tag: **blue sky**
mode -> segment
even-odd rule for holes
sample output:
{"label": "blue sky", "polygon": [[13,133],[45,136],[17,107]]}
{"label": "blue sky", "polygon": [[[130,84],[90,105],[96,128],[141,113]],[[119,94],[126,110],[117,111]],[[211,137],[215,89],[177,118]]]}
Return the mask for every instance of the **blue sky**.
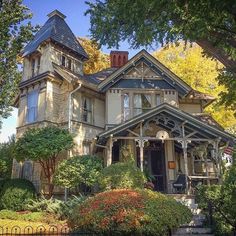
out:
{"label": "blue sky", "polygon": [[[28,7],[33,14],[33,17],[31,21],[33,25],[38,24],[42,26],[47,20],[47,14],[56,9],[57,9],[67,16],[65,20],[68,24],[76,36],[86,37],[85,36],[89,37],[89,26],[90,28],[89,16],[83,16],[87,8],[88,8],[84,0],[23,0],[24,4]],[[7,141],[10,135],[16,132],[17,120],[17,111],[18,110],[14,109],[12,116],[5,120],[3,120],[3,126],[0,135],[0,142]],[[130,49],[128,43],[121,43],[120,50],[129,50],[129,58],[136,54],[140,50],[134,50]],[[112,50],[105,47],[102,47],[103,52],[108,53]]]}

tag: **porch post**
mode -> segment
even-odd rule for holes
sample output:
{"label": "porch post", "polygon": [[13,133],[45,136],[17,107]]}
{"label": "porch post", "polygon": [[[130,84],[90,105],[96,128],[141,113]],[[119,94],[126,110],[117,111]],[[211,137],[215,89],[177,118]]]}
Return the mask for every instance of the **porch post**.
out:
{"label": "porch post", "polygon": [[108,140],[107,145],[106,153],[107,151],[106,160],[106,166],[110,166],[112,163],[112,148],[113,146],[112,135],[111,135]]}
{"label": "porch post", "polygon": [[214,143],[214,145],[213,145],[216,162],[217,175],[219,183],[221,180],[221,168],[220,164],[219,149],[219,144],[220,140],[218,138]]}
{"label": "porch post", "polygon": [[186,192],[188,195],[189,190],[188,179],[189,172],[188,174],[188,167],[187,152],[187,144],[186,140],[183,140],[182,147],[183,147],[184,163],[184,167],[186,178]]}
{"label": "porch post", "polygon": [[185,133],[185,127],[183,122],[182,127],[182,134],[183,140],[181,141],[183,150],[184,162],[184,167],[186,178],[186,193],[189,194],[189,190],[188,177],[189,173],[188,172],[188,167],[187,152],[187,146],[189,141],[186,140]]}
{"label": "porch post", "polygon": [[140,169],[143,173],[143,158],[144,160],[143,153],[144,144],[143,137],[143,130],[142,121],[140,124],[140,139],[139,143],[140,153]]}

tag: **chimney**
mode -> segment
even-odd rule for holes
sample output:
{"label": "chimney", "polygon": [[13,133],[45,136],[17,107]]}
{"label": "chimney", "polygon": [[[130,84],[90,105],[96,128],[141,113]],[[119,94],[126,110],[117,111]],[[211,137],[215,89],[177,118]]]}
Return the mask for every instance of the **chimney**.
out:
{"label": "chimney", "polygon": [[126,64],[128,60],[128,51],[111,51],[110,54],[111,67],[119,68]]}

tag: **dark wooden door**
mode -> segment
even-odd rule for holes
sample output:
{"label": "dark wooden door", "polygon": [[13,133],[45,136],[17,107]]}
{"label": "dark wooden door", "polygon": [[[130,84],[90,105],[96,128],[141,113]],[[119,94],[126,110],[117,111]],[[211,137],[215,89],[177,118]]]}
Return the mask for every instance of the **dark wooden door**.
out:
{"label": "dark wooden door", "polygon": [[150,147],[148,148],[149,158],[148,157],[150,164],[149,163],[150,172],[154,177],[153,183],[156,191],[165,192],[166,188],[166,172],[165,161],[164,146],[163,144],[158,142],[158,143],[155,144],[155,147]]}

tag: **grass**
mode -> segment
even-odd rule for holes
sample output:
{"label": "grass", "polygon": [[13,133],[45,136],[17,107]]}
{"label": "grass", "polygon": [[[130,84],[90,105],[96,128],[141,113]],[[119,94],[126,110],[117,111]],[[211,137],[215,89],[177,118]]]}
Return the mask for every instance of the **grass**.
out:
{"label": "grass", "polygon": [[49,233],[55,232],[53,233],[62,232],[67,232],[68,229],[65,221],[60,221],[56,219],[53,215],[42,212],[20,212],[20,213],[12,211],[7,210],[4,210],[0,211],[0,235],[5,235],[10,233],[15,234],[23,233],[24,234],[33,234],[46,232]]}

